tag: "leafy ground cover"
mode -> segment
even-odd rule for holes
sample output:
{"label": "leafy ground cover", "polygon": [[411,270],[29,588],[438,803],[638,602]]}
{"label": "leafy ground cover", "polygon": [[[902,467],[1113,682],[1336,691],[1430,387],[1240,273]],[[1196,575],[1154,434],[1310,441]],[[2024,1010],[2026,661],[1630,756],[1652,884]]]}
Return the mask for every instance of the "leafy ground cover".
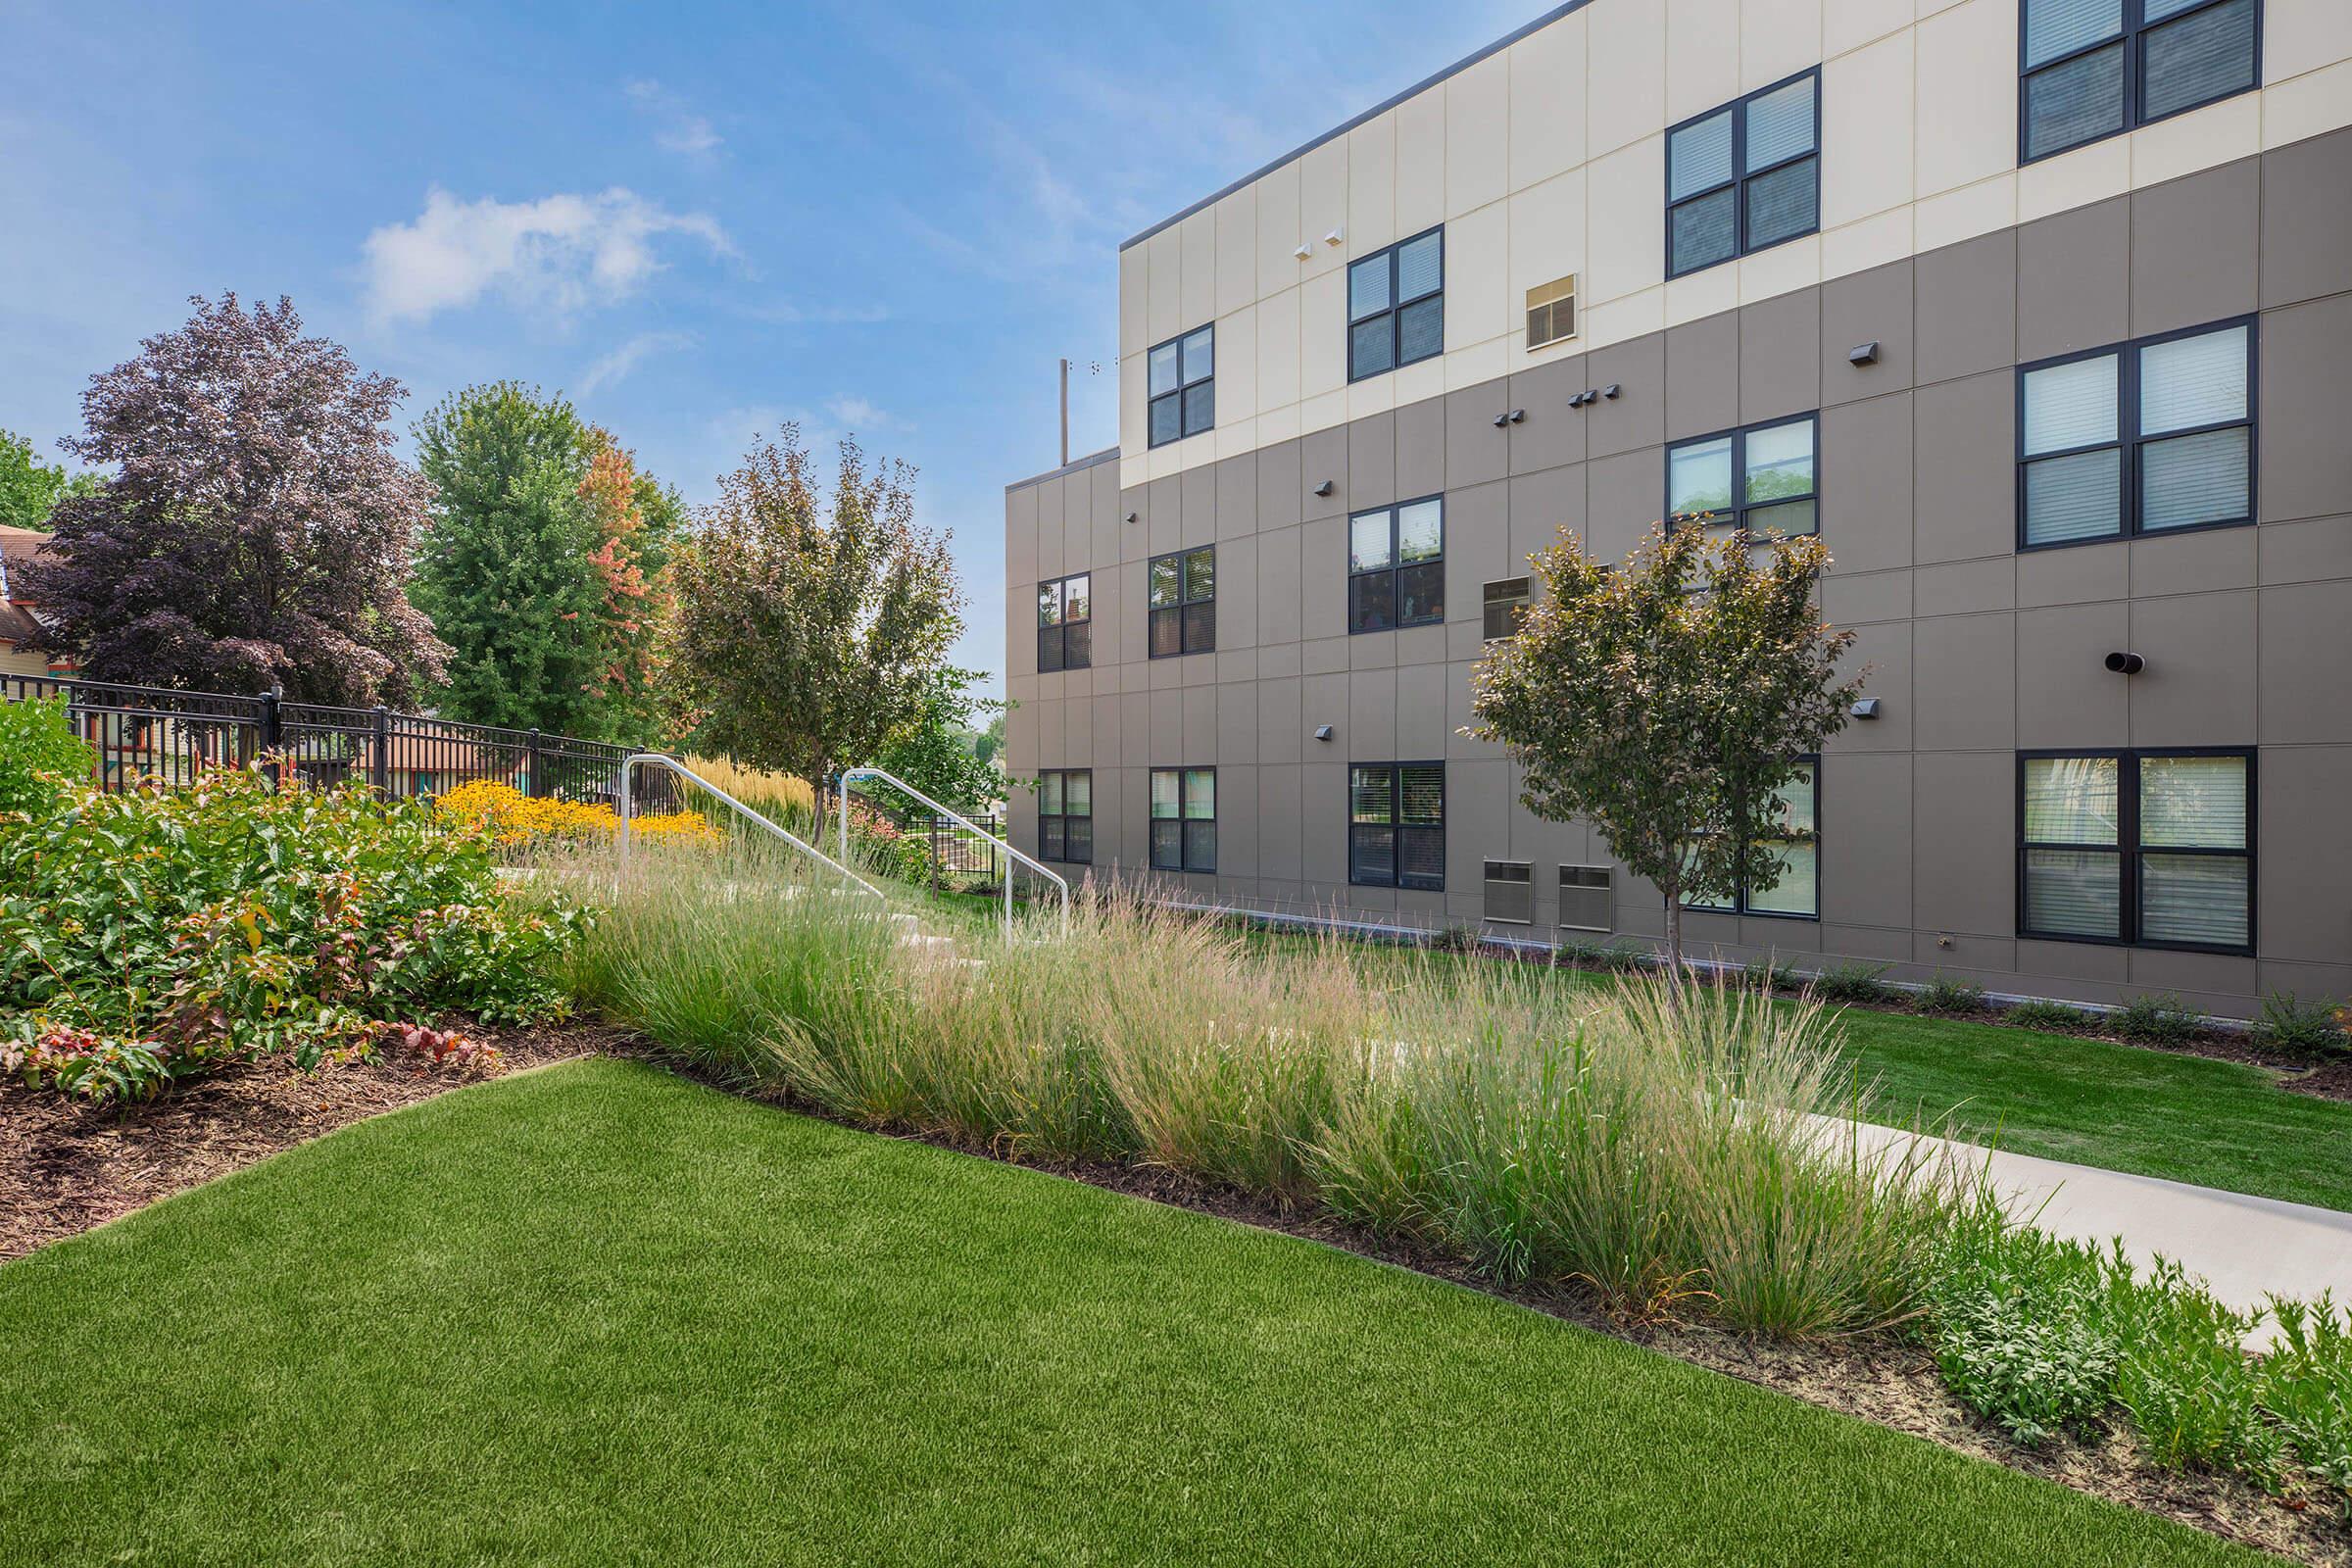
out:
{"label": "leafy ground cover", "polygon": [[1502,1301],[1310,1244],[1008,1167],[788,1115],[629,1063],[597,1059],[510,1077],[365,1123],[0,1270],[0,1564],[151,1560],[192,1564],[512,1560],[757,1562],[1432,1562],[2192,1565],[2265,1560],[2210,1537],[1666,1358]]}

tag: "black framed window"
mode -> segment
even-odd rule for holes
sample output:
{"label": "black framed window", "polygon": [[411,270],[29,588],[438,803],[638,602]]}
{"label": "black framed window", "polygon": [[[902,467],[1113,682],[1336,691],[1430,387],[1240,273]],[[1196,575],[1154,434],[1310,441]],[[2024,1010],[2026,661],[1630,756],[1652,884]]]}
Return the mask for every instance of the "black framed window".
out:
{"label": "black framed window", "polygon": [[2061,546],[2128,536],[2250,523],[2254,518],[2257,322],[2247,318],[2032,364],[2018,369],[2019,548]]}
{"label": "black framed window", "polygon": [[1207,431],[1214,426],[1214,328],[1212,322],[1151,349],[1148,357],[1149,445],[1154,448]]}
{"label": "black framed window", "polygon": [[1444,517],[1443,497],[1430,497],[1351,515],[1349,522],[1349,632],[1374,632],[1444,621]]}
{"label": "black framed window", "polygon": [[1820,116],[1817,67],[1675,126],[1668,133],[1666,208],[1668,277],[1681,276],[1818,230]]}
{"label": "black framed window", "polygon": [[1091,573],[1081,573],[1038,584],[1038,669],[1040,673],[1088,668],[1091,664]]}
{"label": "black framed window", "polygon": [[1041,859],[1091,864],[1091,770],[1045,770],[1039,777],[1039,839]]}
{"label": "black framed window", "polygon": [[1211,768],[1154,768],[1150,777],[1150,856],[1152,867],[1158,870],[1212,873],[1216,870],[1216,827],[1215,769]]}
{"label": "black framed window", "polygon": [[1444,348],[1444,271],[1442,225],[1350,264],[1348,270],[1348,378],[1352,383],[1441,354]]}
{"label": "black framed window", "polygon": [[1685,907],[1747,914],[1808,919],[1819,918],[1819,855],[1820,851],[1819,760],[1810,756],[1802,760],[1800,774],[1777,791],[1760,823],[1758,842],[1774,850],[1781,868],[1777,882],[1767,890],[1743,885],[1727,901],[1685,900]]}
{"label": "black framed window", "polygon": [[2030,163],[2257,87],[2261,24],[2260,0],[2021,0],[2020,162]]}
{"label": "black framed window", "polygon": [[2246,954],[2254,951],[2255,753],[2250,749],[2185,749],[2177,751],[2037,752],[2019,754],[2019,933],[2035,938]]}
{"label": "black framed window", "polygon": [[1152,558],[1148,566],[1148,654],[1154,659],[1211,651],[1215,648],[1215,554],[1213,546]]}
{"label": "black framed window", "polygon": [[1351,764],[1349,784],[1349,877],[1351,884],[1441,891],[1445,885],[1445,771],[1443,762]]}
{"label": "black framed window", "polygon": [[1526,576],[1488,582],[1483,589],[1482,634],[1485,641],[1506,640],[1517,636],[1523,619],[1533,603],[1531,579]]}
{"label": "black framed window", "polygon": [[1818,416],[1810,415],[1682,441],[1667,448],[1667,514],[1670,524],[1732,525],[1757,535],[1773,529],[1791,536],[1818,532]]}

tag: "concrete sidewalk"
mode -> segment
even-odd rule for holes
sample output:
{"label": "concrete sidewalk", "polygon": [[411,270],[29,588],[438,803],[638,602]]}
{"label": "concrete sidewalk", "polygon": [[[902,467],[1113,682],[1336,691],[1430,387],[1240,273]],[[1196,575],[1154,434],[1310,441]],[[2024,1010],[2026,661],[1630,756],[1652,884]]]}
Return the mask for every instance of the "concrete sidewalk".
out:
{"label": "concrete sidewalk", "polygon": [[[2103,1244],[2120,1235],[2134,1261],[2144,1265],[2159,1253],[2203,1279],[2218,1298],[2241,1310],[2257,1309],[2267,1295],[2310,1298],[2331,1289],[2339,1304],[2352,1303],[2352,1213],[2282,1201],[2010,1152],[1975,1151],[1973,1158],[1989,1159],[1991,1179],[2011,1216],[2062,1237]],[[1896,1129],[1865,1124],[1861,1138],[1866,1147],[1906,1147],[1915,1135]],[[1967,1147],[1925,1138],[1928,1149],[1970,1158]]]}

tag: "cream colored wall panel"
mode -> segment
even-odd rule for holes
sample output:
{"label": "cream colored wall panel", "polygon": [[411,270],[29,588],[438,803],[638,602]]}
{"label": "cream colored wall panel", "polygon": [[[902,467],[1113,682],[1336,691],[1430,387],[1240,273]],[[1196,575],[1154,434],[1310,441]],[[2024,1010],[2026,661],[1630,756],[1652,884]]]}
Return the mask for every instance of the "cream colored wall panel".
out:
{"label": "cream colored wall panel", "polygon": [[2128,192],[2132,183],[2132,143],[2130,137],[2116,136],[2022,167],[2017,175],[2017,218],[2022,222]]}
{"label": "cream colored wall panel", "polygon": [[1740,95],[1740,0],[1663,0],[1667,57],[1665,122],[1671,124],[1717,107]]}
{"label": "cream colored wall panel", "polygon": [[1588,168],[1587,260],[1579,287],[1583,298],[1598,303],[1660,284],[1664,274],[1663,197],[1665,136],[1658,133],[1593,161]]}
{"label": "cream colored wall panel", "polygon": [[2261,104],[2258,95],[2245,93],[2132,131],[2132,185],[2140,188],[2258,153],[2261,147]]}
{"label": "cream colored wall panel", "polygon": [[1140,247],[1148,252],[1149,297],[1146,336],[1147,345],[1159,343],[1183,330],[1181,290],[1181,226],[1163,229]]}
{"label": "cream colored wall panel", "polygon": [[1827,229],[1909,202],[1913,197],[1915,99],[1912,34],[1908,29],[1832,61],[1824,68],[1821,104],[1825,143],[1821,167],[1821,225]]}
{"label": "cream colored wall panel", "polygon": [[1216,230],[1212,208],[1193,215],[1178,225],[1180,260],[1179,285],[1180,318],[1177,331],[1188,331],[1216,318]]}
{"label": "cream colored wall panel", "polygon": [[2300,75],[2281,85],[2264,90],[2263,128],[2265,148],[2279,147],[2352,123],[2352,62]]}
{"label": "cream colored wall panel", "polygon": [[1913,255],[1913,209],[1908,205],[1825,232],[1822,236],[1822,272],[1825,279],[1851,274]]}
{"label": "cream colored wall panel", "polygon": [[1489,57],[1444,83],[1446,120],[1446,211],[1449,217],[1474,210],[1508,194],[1509,63],[1506,54]]}
{"label": "cream colored wall panel", "polygon": [[1229,426],[1222,422],[1223,416],[1220,410],[1220,422],[1216,431],[1216,458],[1221,459],[1241,456],[1255,450],[1261,439],[1257,430],[1255,417],[1245,418]]}
{"label": "cream colored wall panel", "polygon": [[1180,472],[1212,464],[1222,456],[1213,430],[1202,437],[1189,438],[1161,450],[1173,458],[1175,469]]}
{"label": "cream colored wall panel", "polygon": [[1923,20],[1952,8],[1964,0],[1915,0],[1915,12],[1918,19]]}
{"label": "cream colored wall panel", "polygon": [[1736,266],[1717,266],[1668,281],[1665,285],[1665,323],[1670,327],[1736,308],[1739,303],[1739,271]]}
{"label": "cream colored wall panel", "polygon": [[1664,287],[1660,285],[1594,306],[1583,313],[1583,347],[1590,350],[1662,330],[1664,326]]}
{"label": "cream colored wall panel", "polygon": [[1302,273],[1302,264],[1293,255],[1302,235],[1300,213],[1300,167],[1296,161],[1274,170],[1253,184],[1256,206],[1257,293],[1260,300],[1297,285]]}
{"label": "cream colored wall panel", "polygon": [[[1563,174],[1512,195],[1508,204],[1509,270],[1504,302],[1507,313],[1514,301],[1519,309],[1510,315],[1523,318],[1526,291],[1569,273],[1583,273],[1588,251],[1586,240],[1587,178],[1582,172]],[[1490,326],[1477,334],[1480,338],[1510,327],[1507,320],[1499,326]]]}
{"label": "cream colored wall panel", "polygon": [[2266,0],[2263,7],[2264,58],[2263,81],[2277,83],[2308,72],[2352,59],[2352,5],[2345,0]]}
{"label": "cream colored wall panel", "polygon": [[1446,325],[1448,350],[1480,342],[1508,330],[1513,319],[1509,288],[1510,235],[1509,205],[1498,201],[1449,221],[1446,241]]}
{"label": "cream colored wall panel", "polygon": [[1664,128],[1665,43],[1664,9],[1653,0],[1606,0],[1579,14],[1587,17],[1587,155],[1594,158]]}
{"label": "cream colored wall panel", "polygon": [[1906,27],[1916,19],[1911,0],[1823,0],[1823,50],[1826,59],[1834,57]]}
{"label": "cream colored wall panel", "polygon": [[1433,88],[1410,99],[1396,110],[1396,223],[1399,235],[1415,234],[1446,220],[1446,98],[1444,88]]}
{"label": "cream colored wall panel", "polygon": [[1396,399],[1396,372],[1392,372],[1349,384],[1346,394],[1346,417],[1351,421],[1390,411],[1395,407]]}
{"label": "cream colored wall panel", "polygon": [[1300,432],[1300,406],[1293,402],[1266,411],[1257,417],[1255,425],[1259,447],[1271,446],[1297,438]]}
{"label": "cream colored wall panel", "polygon": [[1298,405],[1298,434],[1305,435],[1344,424],[1348,419],[1347,391],[1340,389],[1307,399]]}
{"label": "cream colored wall panel", "polygon": [[1128,247],[1119,253],[1120,321],[1119,351],[1122,356],[1141,355],[1148,349],[1149,244]]}
{"label": "cream colored wall panel", "polygon": [[1344,387],[1346,383],[1346,333],[1344,273],[1330,270],[1309,279],[1299,290],[1300,335],[1300,396],[1310,399]]}
{"label": "cream colored wall panel", "polygon": [[1740,11],[1740,92],[1753,91],[1812,67],[1822,61],[1822,0],[1742,0]]}
{"label": "cream colored wall panel", "polygon": [[1258,310],[1254,304],[1217,318],[1215,340],[1215,400],[1217,424],[1252,417],[1258,411],[1257,372],[1259,358],[1257,346]]}
{"label": "cream colored wall panel", "polygon": [[1150,458],[1140,450],[1141,437],[1138,436],[1139,447],[1122,447],[1123,455],[1119,461],[1120,475],[1119,482],[1122,490],[1130,490],[1148,483],[1151,477]]}
{"label": "cream colored wall panel", "polygon": [[2018,24],[2018,0],[1967,0],[1921,23],[1915,32],[1918,81],[1917,190],[1924,197],[1954,189],[2013,168],[2016,163]]}
{"label": "cream colored wall panel", "polygon": [[1300,241],[1310,248],[1310,257],[1299,267],[1301,277],[1313,278],[1339,270],[1348,247],[1327,245],[1325,237],[1336,230],[1345,235],[1348,220],[1349,141],[1343,136],[1311,150],[1300,160]]}
{"label": "cream colored wall panel", "polygon": [[1818,234],[1805,236],[1745,257],[1739,262],[1740,302],[1745,305],[1817,284],[1821,278],[1821,248]]}
{"label": "cream colored wall panel", "polygon": [[1418,362],[1402,368],[1387,378],[1394,383],[1394,406],[1400,408],[1441,396],[1446,391],[1446,368],[1442,357]]}
{"label": "cream colored wall panel", "polygon": [[2009,173],[1921,200],[1914,208],[1915,245],[1921,253],[2010,225],[2016,222],[2015,173]]}
{"label": "cream colored wall panel", "polygon": [[1506,52],[1509,98],[1508,171],[1510,190],[1517,191],[1581,165],[1586,157],[1587,12],[1574,13],[1513,44]]}
{"label": "cream colored wall panel", "polygon": [[[1119,363],[1120,406],[1119,446],[1123,454],[1136,454],[1144,451],[1148,443],[1147,356],[1142,350],[1123,354]],[[1141,254],[1147,247],[1137,245],[1128,254]]]}
{"label": "cream colored wall panel", "polygon": [[1497,337],[1484,342],[1449,351],[1444,358],[1446,387],[1450,391],[1480,384],[1508,373],[1512,368],[1513,338]]}
{"label": "cream colored wall panel", "polygon": [[1247,187],[1220,200],[1211,210],[1215,233],[1215,313],[1219,318],[1253,304],[1258,297],[1256,242],[1256,202],[1253,189]]}
{"label": "cream colored wall panel", "polygon": [[1396,222],[1396,117],[1393,110],[1350,131],[1347,136],[1348,180],[1347,253],[1351,259],[1378,250],[1399,237]]}
{"label": "cream colored wall panel", "polygon": [[1295,286],[1263,299],[1255,310],[1255,406],[1260,414],[1297,402],[1300,395],[1301,360],[1300,312],[1301,288]]}
{"label": "cream colored wall panel", "polygon": [[1179,472],[1181,468],[1182,442],[1151,450],[1148,454],[1148,471],[1151,478],[1155,480]]}

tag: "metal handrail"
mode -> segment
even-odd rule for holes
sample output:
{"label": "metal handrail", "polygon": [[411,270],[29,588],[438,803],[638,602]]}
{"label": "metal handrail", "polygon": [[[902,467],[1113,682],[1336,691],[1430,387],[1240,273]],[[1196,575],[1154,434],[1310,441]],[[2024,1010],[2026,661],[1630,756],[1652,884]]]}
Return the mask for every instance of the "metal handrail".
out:
{"label": "metal handrail", "polygon": [[889,901],[882,891],[853,871],[684,766],[675,759],[664,754],[637,753],[626,759],[620,770],[618,814],[620,819],[619,844],[621,857],[625,859],[631,836],[635,768],[641,764],[658,764],[705,790],[805,855],[832,869],[857,887],[889,906]]}
{"label": "metal handrail", "polygon": [[874,778],[891,785],[1003,850],[1007,858],[1004,899],[1004,925],[1005,940],[1011,942],[1013,906],[1010,862],[1016,859],[1054,884],[1060,893],[1060,929],[1065,938],[1068,933],[1072,892],[1066,880],[1039,860],[974,823],[970,819],[886,770],[871,766],[846,769],[839,780],[841,855],[845,860],[849,853],[850,784],[859,779]]}

